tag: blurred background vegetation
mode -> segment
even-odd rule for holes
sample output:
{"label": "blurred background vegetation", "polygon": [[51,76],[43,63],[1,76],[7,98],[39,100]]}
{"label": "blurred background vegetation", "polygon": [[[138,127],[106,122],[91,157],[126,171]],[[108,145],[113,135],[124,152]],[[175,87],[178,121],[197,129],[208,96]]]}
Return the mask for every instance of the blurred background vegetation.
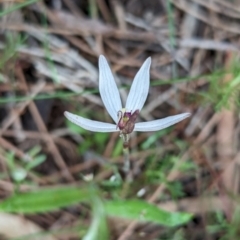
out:
{"label": "blurred background vegetation", "polygon": [[[240,189],[240,132],[239,109],[240,69],[239,62],[240,40],[240,0],[211,0],[84,0],[1,0],[0,5],[0,165],[0,239],[58,239],[69,240],[80,239],[157,240],[240,239],[239,193]],[[98,85],[98,58],[101,53],[107,58],[117,81],[123,99],[125,100],[135,74],[147,57],[152,56],[151,85],[148,98],[138,120],[153,120],[184,112],[192,112],[191,117],[174,126],[155,133],[134,133],[131,137],[131,159],[133,182],[126,182],[120,169],[123,163],[122,143],[118,133],[92,133],[70,123],[62,116],[65,110],[94,120],[111,122],[99,96]],[[182,215],[177,212],[185,212],[193,215]]]}

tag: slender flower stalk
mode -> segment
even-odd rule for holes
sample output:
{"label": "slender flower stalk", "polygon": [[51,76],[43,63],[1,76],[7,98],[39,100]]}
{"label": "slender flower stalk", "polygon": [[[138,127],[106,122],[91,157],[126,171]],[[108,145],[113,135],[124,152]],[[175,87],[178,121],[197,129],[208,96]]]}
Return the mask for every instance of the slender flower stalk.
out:
{"label": "slender flower stalk", "polygon": [[156,120],[144,122],[136,122],[138,116],[146,100],[149,91],[150,77],[149,69],[150,71],[151,57],[147,58],[140,69],[137,73],[134,79],[127,99],[125,108],[123,108],[119,92],[117,86],[110,68],[105,57],[102,54],[99,58],[99,89],[102,100],[109,114],[112,118],[115,124],[96,121],[84,118],[80,116],[67,112],[64,113],[66,118],[77,125],[87,130],[95,132],[114,132],[119,131],[122,138],[125,158],[125,166],[126,170],[129,169],[129,140],[130,134],[134,131],[144,132],[157,131],[168,127],[177,123],[190,116],[190,113],[184,113]]}
{"label": "slender flower stalk", "polygon": [[123,171],[126,173],[128,173],[130,169],[130,158],[129,160],[130,155],[129,144],[125,145],[125,144],[124,142],[123,147],[124,162]]}

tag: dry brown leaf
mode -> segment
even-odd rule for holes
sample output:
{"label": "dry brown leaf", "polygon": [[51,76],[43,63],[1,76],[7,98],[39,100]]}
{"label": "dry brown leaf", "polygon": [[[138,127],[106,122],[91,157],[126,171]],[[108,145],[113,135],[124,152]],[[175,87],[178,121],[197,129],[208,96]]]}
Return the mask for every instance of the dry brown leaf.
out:
{"label": "dry brown leaf", "polygon": [[[7,238],[11,238],[22,237],[26,235],[32,234],[36,234],[37,235],[37,233],[43,232],[43,229],[38,226],[34,223],[28,220],[23,217],[16,215],[5,213],[0,213],[0,235],[2,235]],[[31,240],[56,240],[58,239],[54,237],[49,235],[41,235],[43,236],[33,236],[32,235]]]}

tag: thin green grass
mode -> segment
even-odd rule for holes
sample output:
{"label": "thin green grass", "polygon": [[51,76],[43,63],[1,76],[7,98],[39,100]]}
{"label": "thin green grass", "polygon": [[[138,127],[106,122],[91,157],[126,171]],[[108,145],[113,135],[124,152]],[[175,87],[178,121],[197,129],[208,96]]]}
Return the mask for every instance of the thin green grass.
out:
{"label": "thin green grass", "polygon": [[2,17],[10,13],[25,7],[34,3],[38,2],[40,0],[28,0],[30,1],[26,1],[22,3],[16,4],[15,4],[11,7],[1,12],[0,13],[0,17]]}
{"label": "thin green grass", "polygon": [[[31,100],[51,99],[55,98],[60,99],[66,99],[68,100],[77,96],[81,96],[91,94],[97,94],[100,92],[99,91],[96,87],[95,89],[83,90],[85,91],[77,92],[73,92],[57,91],[53,93],[49,94],[40,94],[34,97],[24,96],[11,97],[7,98],[1,97],[0,100],[0,104],[15,102],[15,103],[20,102]],[[188,77],[173,79],[167,80],[169,81],[158,80],[152,81],[150,85],[153,86],[160,86],[176,84],[176,83],[191,82],[197,81],[202,78],[207,80],[212,78],[213,76],[217,78],[221,78],[225,76],[224,75],[229,73],[230,72],[222,71],[216,71],[215,73],[204,75],[193,77]],[[128,86],[122,86],[118,88],[120,89],[129,89],[131,85],[126,85]]]}
{"label": "thin green grass", "polygon": [[[174,14],[172,4],[170,0],[168,0],[166,1],[168,21],[169,37],[169,41],[171,49],[172,55],[176,54],[175,53],[176,39],[175,40],[176,32],[175,27]],[[176,62],[174,61],[172,64],[172,75],[175,79],[178,75],[178,71]]]}
{"label": "thin green grass", "polygon": [[42,21],[42,25],[46,31],[44,32],[45,34],[45,38],[43,42],[43,47],[45,55],[47,61],[46,61],[48,66],[51,71],[53,82],[58,84],[59,82],[60,84],[60,79],[59,81],[57,70],[54,64],[54,62],[51,56],[50,45],[49,38],[46,36],[48,35],[47,32],[48,26],[46,14],[45,12],[41,19]]}

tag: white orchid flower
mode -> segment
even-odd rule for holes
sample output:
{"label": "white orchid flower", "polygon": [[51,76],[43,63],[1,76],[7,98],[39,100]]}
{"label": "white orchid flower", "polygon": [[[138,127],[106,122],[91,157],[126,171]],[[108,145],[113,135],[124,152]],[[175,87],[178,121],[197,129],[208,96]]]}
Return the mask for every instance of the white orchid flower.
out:
{"label": "white orchid flower", "polygon": [[135,76],[127,99],[125,108],[122,108],[122,104],[119,92],[110,68],[106,59],[102,54],[99,58],[99,89],[102,100],[109,114],[112,118],[115,124],[90,120],[74,114],[66,112],[64,114],[68,120],[85,129],[95,132],[114,132],[119,131],[121,135],[119,136],[125,136],[124,139],[128,139],[128,135],[133,131],[145,132],[156,131],[166,128],[181,121],[190,116],[190,113],[185,113],[167,117],[162,119],[144,122],[135,123],[136,120],[146,100],[148,94],[150,82],[150,76],[149,69],[150,71],[151,57],[147,58],[142,66]]}

